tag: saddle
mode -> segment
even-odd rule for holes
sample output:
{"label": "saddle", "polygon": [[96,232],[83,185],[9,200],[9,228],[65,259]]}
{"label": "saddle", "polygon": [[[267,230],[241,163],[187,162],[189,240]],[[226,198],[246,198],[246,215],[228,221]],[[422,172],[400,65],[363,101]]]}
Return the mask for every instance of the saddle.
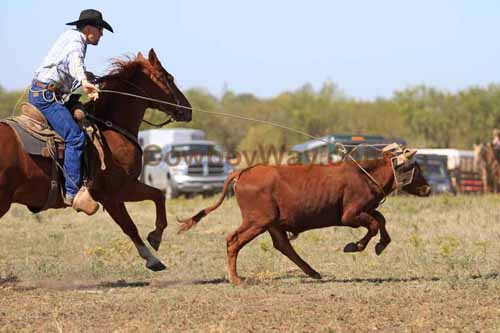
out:
{"label": "saddle", "polygon": [[[22,103],[21,108],[21,115],[0,120],[0,122],[9,125],[14,131],[19,142],[25,151],[31,155],[36,155],[52,159],[51,184],[46,203],[43,207],[28,207],[32,212],[36,213],[49,208],[54,208],[58,201],[62,201],[62,189],[61,185],[64,178],[62,172],[58,171],[64,159],[65,144],[64,139],[60,136],[51,128],[43,114],[34,106],[28,103]],[[101,171],[106,169],[104,161],[103,141],[100,132],[96,126],[88,121],[83,121],[79,123],[87,134],[87,138],[83,156],[83,164],[82,173],[85,188],[92,186],[93,175],[94,171],[91,161],[92,147],[86,143],[91,142],[96,149],[98,153],[101,164]],[[88,200],[93,200],[87,190],[86,191]],[[85,209],[79,209],[85,212],[90,213]],[[86,205],[87,201],[81,204]],[[78,207],[73,207],[78,211]],[[92,213],[96,211],[91,210]]]}
{"label": "saddle", "polygon": [[43,115],[36,107],[28,103],[23,103],[21,106],[21,115],[5,119],[0,120],[0,122],[8,124],[13,129],[17,136],[19,142],[27,153],[34,155],[39,155],[45,157],[54,157],[60,160],[64,160],[64,154],[65,144],[63,138],[61,137],[52,129]]}

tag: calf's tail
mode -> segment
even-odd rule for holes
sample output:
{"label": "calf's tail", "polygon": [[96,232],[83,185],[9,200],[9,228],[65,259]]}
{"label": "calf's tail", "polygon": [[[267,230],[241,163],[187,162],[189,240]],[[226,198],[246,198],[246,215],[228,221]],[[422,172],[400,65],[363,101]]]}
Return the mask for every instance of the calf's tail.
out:
{"label": "calf's tail", "polygon": [[185,219],[180,220],[178,217],[177,221],[182,224],[178,231],[180,233],[186,231],[190,229],[203,218],[210,213],[216,209],[221,205],[224,200],[231,183],[234,179],[239,177],[242,172],[247,169],[235,171],[228,176],[224,183],[223,190],[218,200],[215,204],[200,211],[192,217]]}

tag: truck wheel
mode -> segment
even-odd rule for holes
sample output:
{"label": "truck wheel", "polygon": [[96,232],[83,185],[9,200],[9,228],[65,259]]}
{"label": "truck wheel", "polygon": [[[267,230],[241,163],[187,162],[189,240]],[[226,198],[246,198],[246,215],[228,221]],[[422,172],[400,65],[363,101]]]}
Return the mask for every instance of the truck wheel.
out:
{"label": "truck wheel", "polygon": [[165,191],[165,195],[166,199],[174,199],[178,197],[179,195],[179,191],[169,182],[168,181]]}

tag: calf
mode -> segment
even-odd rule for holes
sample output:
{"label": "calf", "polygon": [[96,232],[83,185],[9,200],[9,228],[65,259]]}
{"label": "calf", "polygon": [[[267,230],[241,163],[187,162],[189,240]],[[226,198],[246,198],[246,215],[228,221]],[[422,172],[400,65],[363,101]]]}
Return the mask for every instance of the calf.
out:
{"label": "calf", "polygon": [[208,214],[219,207],[223,201],[232,181],[234,181],[234,190],[243,218],[242,224],[233,232],[226,236],[229,280],[236,285],[241,282],[236,269],[237,256],[241,248],[256,237],[266,231],[270,233],[274,247],[291,260],[310,277],[320,279],[320,275],[296,253],[287,236],[287,231],[296,237],[302,232],[307,230],[332,226],[366,227],[368,232],[362,239],[355,243],[345,245],[344,252],[356,252],[363,251],[372,237],[380,231],[380,240],[376,245],[375,250],[378,256],[391,241],[386,229],[384,216],[376,209],[381,201],[390,193],[399,188],[406,192],[420,196],[428,196],[431,190],[413,157],[416,151],[402,148],[399,144],[392,144],[383,149],[383,158],[358,162],[351,160],[325,165],[297,165],[279,166],[259,165],[236,171],[229,175],[224,185],[223,192],[218,201],[212,206],[202,210],[192,217],[178,222],[183,223],[179,232],[188,230]]}

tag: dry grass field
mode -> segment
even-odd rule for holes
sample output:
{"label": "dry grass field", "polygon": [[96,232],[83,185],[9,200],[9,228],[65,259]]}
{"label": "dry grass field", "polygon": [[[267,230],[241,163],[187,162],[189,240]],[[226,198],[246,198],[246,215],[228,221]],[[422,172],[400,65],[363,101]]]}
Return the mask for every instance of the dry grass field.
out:
{"label": "dry grass field", "polygon": [[[171,331],[238,332],[263,331],[351,332],[358,331],[500,331],[500,196],[442,196],[428,198],[392,197],[382,206],[393,241],[380,258],[374,254],[374,240],[364,253],[346,255],[341,251],[346,243],[360,239],[366,231],[347,228],[332,228],[306,232],[293,242],[296,249],[324,278],[319,281],[310,279],[273,248],[269,235],[265,234],[243,249],[239,258],[239,273],[247,279],[243,286],[234,287],[226,281],[225,235],[240,223],[240,213],[234,199],[230,199],[187,234],[176,235],[176,216],[189,216],[215,199],[174,200],[168,203],[170,225],[158,256],[169,267],[165,272],[153,273],[147,270],[128,239],[103,211],[90,218],[67,209],[32,215],[23,206],[13,206],[0,223],[0,332],[39,331],[47,332],[100,331],[134,332]],[[143,236],[154,227],[154,206],[149,202],[127,205]]]}

